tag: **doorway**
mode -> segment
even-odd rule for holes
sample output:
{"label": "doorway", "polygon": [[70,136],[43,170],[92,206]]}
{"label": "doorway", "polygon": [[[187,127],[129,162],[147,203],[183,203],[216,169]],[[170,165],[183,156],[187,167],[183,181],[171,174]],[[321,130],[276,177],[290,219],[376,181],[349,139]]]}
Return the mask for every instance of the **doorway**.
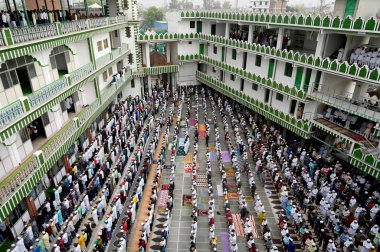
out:
{"label": "doorway", "polygon": [[21,66],[23,67],[16,68],[17,78],[18,76],[19,81],[23,94],[24,95],[28,95],[32,93],[33,92],[31,83],[28,71],[26,66]]}

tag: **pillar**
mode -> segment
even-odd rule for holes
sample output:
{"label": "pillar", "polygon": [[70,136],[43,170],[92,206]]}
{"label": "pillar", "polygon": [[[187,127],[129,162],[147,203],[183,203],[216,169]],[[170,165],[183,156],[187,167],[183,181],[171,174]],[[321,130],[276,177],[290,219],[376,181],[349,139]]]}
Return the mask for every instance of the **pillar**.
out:
{"label": "pillar", "polygon": [[29,26],[30,24],[29,16],[28,15],[26,6],[25,1],[26,0],[22,0],[22,5],[25,18],[25,19],[27,23],[28,24],[24,24],[24,26]]}
{"label": "pillar", "polygon": [[52,79],[51,74],[49,69],[49,65],[44,66],[40,67],[42,68],[42,73],[46,84],[48,84],[52,82]]}
{"label": "pillar", "polygon": [[[88,105],[87,98],[85,90],[79,89],[79,96],[82,102],[83,106],[87,106]],[[100,95],[99,96],[100,98]]]}
{"label": "pillar", "polygon": [[63,160],[65,169],[67,174],[69,174],[71,171],[71,167],[68,155],[66,154],[64,155],[63,156]]}
{"label": "pillar", "polygon": [[253,25],[249,25],[248,38],[248,42],[251,43],[253,42],[253,29],[254,29]]}
{"label": "pillar", "polygon": [[151,66],[150,59],[149,43],[146,43],[144,47],[146,60],[146,67],[150,67]]}
{"label": "pillar", "polygon": [[22,161],[16,144],[17,140],[17,135],[15,134],[13,134],[3,142],[3,143],[6,148],[8,152],[12,163],[12,167],[16,167],[20,165]]}
{"label": "pillar", "polygon": [[87,0],[83,0],[84,2],[85,10],[86,14],[86,18],[88,18],[89,17],[88,12],[88,7]]}
{"label": "pillar", "polygon": [[169,41],[167,44],[166,42],[166,57],[167,63],[170,63],[171,61],[171,49]]}
{"label": "pillar", "polygon": [[25,204],[26,202],[28,212],[31,217],[33,217],[37,216],[38,213],[33,199],[32,199],[28,196],[26,196],[25,199]]}
{"label": "pillar", "polygon": [[225,37],[228,38],[229,38],[230,32],[229,33],[230,29],[230,23],[227,22],[226,24]]}
{"label": "pillar", "polygon": [[89,141],[89,144],[92,144],[93,138],[92,140],[92,135],[91,128],[87,128],[86,130],[86,134]]}
{"label": "pillar", "polygon": [[276,49],[278,49],[282,50],[282,44],[284,36],[284,28],[279,28],[277,40],[277,44]]}
{"label": "pillar", "polygon": [[148,84],[148,94],[151,95],[152,95],[152,83],[151,76],[149,75],[147,76]]}
{"label": "pillar", "polygon": [[64,8],[62,2],[62,0],[60,0],[61,9],[62,15],[62,20],[60,21],[66,21]]}
{"label": "pillar", "polygon": [[58,104],[53,107],[52,106],[51,112],[52,110],[53,114],[57,128],[58,129],[60,129],[63,125],[63,123],[62,112],[59,104]]}
{"label": "pillar", "polygon": [[315,57],[323,57],[323,54],[327,38],[327,34],[321,31],[318,33],[317,40],[317,45],[315,53]]}
{"label": "pillar", "polygon": [[364,98],[366,94],[369,86],[369,83],[368,83],[357,81],[355,87],[352,97],[352,100],[362,100],[363,96]]}

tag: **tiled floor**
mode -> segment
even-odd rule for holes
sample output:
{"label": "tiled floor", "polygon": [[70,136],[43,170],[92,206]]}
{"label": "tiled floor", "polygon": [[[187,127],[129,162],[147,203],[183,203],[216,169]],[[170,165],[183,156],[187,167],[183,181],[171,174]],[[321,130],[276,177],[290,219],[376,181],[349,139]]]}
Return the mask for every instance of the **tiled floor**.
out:
{"label": "tiled floor", "polygon": [[[191,219],[191,206],[183,205],[182,199],[184,194],[191,195],[191,174],[184,173],[184,166],[189,157],[176,156],[176,166],[174,202],[166,251],[189,251],[190,245]],[[256,176],[257,191],[256,192],[260,197],[267,211],[267,220],[271,230],[274,243],[281,249],[281,243],[280,232],[276,222],[275,214],[278,210],[279,202],[278,197],[273,193],[274,188],[269,181],[264,187]],[[221,176],[217,165],[217,161],[211,161],[212,173],[212,180],[216,204],[215,209],[215,233],[218,237],[217,247],[218,251],[222,251],[222,244],[220,236],[221,232],[227,232],[227,227],[224,216],[225,212],[223,206],[223,195],[219,195],[217,188],[221,186]],[[207,216],[198,216],[197,251],[202,252],[210,251],[209,239],[208,237],[209,229]],[[159,238],[161,234],[159,222],[160,217],[164,220],[165,216],[156,211],[155,221],[154,226],[150,240],[148,251],[159,251]],[[258,237],[255,242],[260,251],[265,251],[264,242],[261,233],[261,228],[258,224],[257,214],[254,211],[254,201],[248,201],[250,215],[254,215]],[[198,174],[205,174],[206,160],[205,155],[207,146],[204,139],[199,140],[198,156],[200,169]],[[224,139],[223,123],[217,109],[217,114],[222,146],[222,151],[227,151],[227,146]],[[238,237],[238,245],[239,251],[248,251],[245,237]],[[242,180],[242,188],[245,196],[250,195],[248,183],[248,179],[245,175]],[[237,199],[230,199],[231,209],[234,214],[239,214],[238,203]],[[190,137],[190,146],[189,153],[193,153],[194,127],[190,127],[189,133]],[[209,145],[215,145],[215,132],[212,124],[211,124]],[[203,112],[203,107],[200,99],[199,101],[199,124],[204,123]],[[207,189],[198,187],[198,200],[203,197],[208,196]],[[162,185],[169,181],[170,169],[162,175]],[[207,202],[200,202],[199,209],[207,209],[209,204]],[[211,104],[208,100],[207,105],[208,115],[212,115]],[[181,128],[179,138],[184,137],[185,128]],[[235,183],[235,178],[233,177],[227,179],[229,183]],[[185,105],[182,112],[182,118],[185,118]],[[192,109],[190,119],[194,117],[194,109]],[[225,167],[232,167],[231,163],[226,163]],[[253,167],[253,161],[250,159],[251,167]],[[167,164],[171,159],[167,157]],[[229,135],[233,136],[232,129]],[[194,99],[192,105],[196,105]]]}

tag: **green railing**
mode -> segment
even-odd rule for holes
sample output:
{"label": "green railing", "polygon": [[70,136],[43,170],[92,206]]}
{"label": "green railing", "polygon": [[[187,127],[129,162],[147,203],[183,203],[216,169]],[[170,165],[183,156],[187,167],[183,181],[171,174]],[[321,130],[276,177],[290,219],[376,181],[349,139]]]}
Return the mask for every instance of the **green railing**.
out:
{"label": "green railing", "polygon": [[360,17],[354,20],[350,17],[343,18],[337,17],[333,18],[329,16],[322,17],[318,15],[314,16],[294,15],[285,13],[281,14],[265,14],[249,12],[242,13],[240,12],[214,11],[183,11],[181,14],[181,18],[186,19],[208,19],[222,21],[231,21],[241,23],[248,23],[252,24],[282,26],[305,29],[313,29],[334,31],[339,33],[343,32],[360,34],[361,36],[363,33],[370,34],[380,34],[380,21],[376,20],[373,16],[367,20],[364,20]]}
{"label": "green railing", "polygon": [[164,34],[158,34],[152,35],[154,34],[148,35],[139,35],[138,37],[138,41],[151,41],[158,40],[163,41],[161,40],[171,41],[195,39],[199,39],[200,35],[200,33],[166,33]]}
{"label": "green railing", "polygon": [[359,67],[356,63],[351,65],[346,61],[342,62],[338,62],[338,60],[331,60],[328,58],[314,57],[316,56],[292,51],[277,49],[273,47],[227,38],[223,36],[219,36],[200,33],[192,34],[176,34],[161,34],[156,36],[140,35],[141,41],[157,40],[161,40],[165,41],[167,37],[173,37],[175,36],[179,41],[181,37],[188,37],[192,36],[193,39],[197,39],[212,43],[221,45],[247,52],[261,55],[267,57],[289,62],[309,68],[322,71],[352,79],[378,84],[380,81],[380,69],[376,68],[371,70],[366,66]]}
{"label": "green railing", "polygon": [[164,73],[171,73],[178,72],[179,70],[179,66],[177,65],[168,65],[166,66],[147,67],[143,67],[141,71],[135,73],[136,77],[138,74],[141,78],[141,76],[152,75],[158,75]]}
{"label": "green railing", "polygon": [[310,138],[310,127],[311,125],[309,120],[296,119],[298,118],[292,116],[272,107],[267,104],[247,95],[243,92],[235,89],[216,79],[211,77],[204,73],[197,71],[196,76],[197,80],[209,86],[227,96],[239,102],[243,105],[259,113],[269,119],[275,122],[297,134],[305,138]]}
{"label": "green railing", "polygon": [[266,78],[251,72],[249,72],[241,68],[235,67],[226,63],[219,61],[203,55],[182,55],[178,57],[182,62],[182,59],[187,59],[188,61],[197,59],[198,61],[206,63],[219,68],[225,71],[238,76],[246,80],[257,84],[263,87],[272,89],[280,93],[291,96],[293,98],[299,100],[304,101],[306,97],[306,93],[302,90],[298,89],[295,87],[292,88],[288,86],[278,82],[274,81],[270,78]]}
{"label": "green railing", "polygon": [[349,163],[354,166],[357,167],[366,173],[369,174],[377,179],[380,179],[380,159],[377,157],[371,154],[365,154],[361,148],[359,147],[361,146],[356,146],[353,151],[351,155],[349,157]]}

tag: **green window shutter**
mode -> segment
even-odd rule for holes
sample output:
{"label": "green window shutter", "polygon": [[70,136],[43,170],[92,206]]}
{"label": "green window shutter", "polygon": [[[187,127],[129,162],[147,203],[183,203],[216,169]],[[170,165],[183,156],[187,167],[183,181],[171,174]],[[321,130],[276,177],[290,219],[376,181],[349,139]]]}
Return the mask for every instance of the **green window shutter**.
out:
{"label": "green window shutter", "polygon": [[270,59],[269,63],[268,74],[268,78],[273,78],[274,69],[275,61],[274,59]]}
{"label": "green window shutter", "polygon": [[298,89],[300,89],[302,81],[303,71],[303,67],[298,67],[297,70],[295,82],[295,87]]}
{"label": "green window shutter", "polygon": [[304,83],[303,88],[304,91],[307,91],[310,83],[311,76],[312,70],[308,68],[306,70]]}
{"label": "green window shutter", "polygon": [[204,44],[200,44],[199,47],[199,53],[200,55],[204,55]]}
{"label": "green window shutter", "polygon": [[348,16],[354,17],[354,16],[356,5],[357,0],[347,0],[346,5],[346,7],[344,17],[346,18]]}
{"label": "green window shutter", "polygon": [[225,60],[225,47],[222,47],[221,60],[223,63]]}

